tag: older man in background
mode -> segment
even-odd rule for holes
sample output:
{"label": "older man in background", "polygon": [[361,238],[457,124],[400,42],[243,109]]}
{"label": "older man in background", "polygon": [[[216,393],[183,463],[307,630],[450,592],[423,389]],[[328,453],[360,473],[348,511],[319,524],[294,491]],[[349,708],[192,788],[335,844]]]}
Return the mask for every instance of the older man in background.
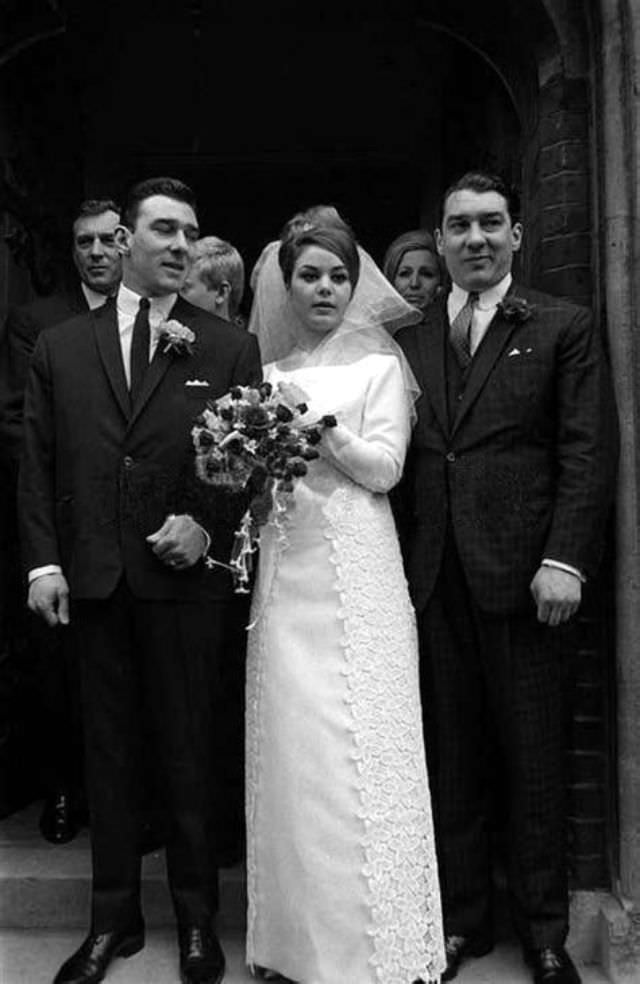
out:
{"label": "older man in background", "polygon": [[[121,277],[121,259],[115,244],[115,230],[120,220],[120,207],[111,199],[85,200],[78,208],[72,225],[72,259],[79,278],[60,291],[9,311],[5,326],[0,379],[0,441],[9,507],[5,513],[8,561],[6,590],[9,597],[22,597],[22,587],[17,587],[19,564],[16,538],[15,503],[18,463],[22,438],[24,393],[31,357],[40,333],[79,314],[101,307],[117,290]],[[78,687],[72,641],[66,632],[64,637],[32,622],[22,626],[22,606],[11,617],[8,647],[14,659],[20,651],[23,661],[18,677],[33,677],[40,740],[38,746],[38,785],[44,794],[44,804],[40,821],[41,832],[49,842],[61,844],[74,838],[86,812],[82,790],[81,741],[77,692]]]}

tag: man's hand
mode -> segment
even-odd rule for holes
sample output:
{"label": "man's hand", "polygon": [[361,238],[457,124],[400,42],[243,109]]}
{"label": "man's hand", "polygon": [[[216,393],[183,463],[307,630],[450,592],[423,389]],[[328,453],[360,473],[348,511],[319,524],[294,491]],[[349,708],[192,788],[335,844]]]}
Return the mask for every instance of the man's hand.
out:
{"label": "man's hand", "polygon": [[569,620],[578,609],[581,601],[582,585],[580,579],[576,576],[560,569],[542,565],[538,570],[531,584],[530,588],[537,607],[537,613],[538,621],[554,627]]}
{"label": "man's hand", "polygon": [[27,603],[30,610],[44,619],[49,626],[62,625],[68,625],[70,621],[69,612],[69,591],[67,581],[61,573],[52,573],[39,576],[30,584]]}
{"label": "man's hand", "polygon": [[189,515],[169,515],[161,527],[155,532],[146,538],[156,556],[171,569],[178,570],[191,568],[203,556],[207,543],[207,538],[203,529]]}

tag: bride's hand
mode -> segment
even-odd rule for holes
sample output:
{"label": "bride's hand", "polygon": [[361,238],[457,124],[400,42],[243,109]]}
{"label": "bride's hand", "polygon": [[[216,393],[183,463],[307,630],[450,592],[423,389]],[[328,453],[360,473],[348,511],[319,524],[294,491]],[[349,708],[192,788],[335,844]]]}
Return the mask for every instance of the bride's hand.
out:
{"label": "bride's hand", "polygon": [[301,404],[308,405],[309,397],[307,393],[299,386],[295,382],[279,381],[276,388],[277,392],[285,404],[292,408],[298,407]]}

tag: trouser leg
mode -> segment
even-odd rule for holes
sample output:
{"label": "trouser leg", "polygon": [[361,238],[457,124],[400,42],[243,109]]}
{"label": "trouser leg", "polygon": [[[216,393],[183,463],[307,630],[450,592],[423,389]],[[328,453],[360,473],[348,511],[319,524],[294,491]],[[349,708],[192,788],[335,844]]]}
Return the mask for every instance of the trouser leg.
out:
{"label": "trouser leg", "polygon": [[121,584],[112,597],[104,601],[77,603],[72,614],[77,624],[82,647],[81,678],[85,741],[86,780],[90,814],[93,871],[92,902],[92,926],[97,933],[129,926],[140,917],[140,859],[138,851],[140,773],[139,769],[140,677],[133,641],[131,601],[126,588]]}
{"label": "trouser leg", "polygon": [[487,743],[484,681],[471,602],[453,542],[449,537],[440,575],[430,602],[419,618],[421,661],[421,684],[426,746],[432,792],[436,841],[439,862],[445,929],[446,933],[468,936],[491,936],[491,890],[489,851],[487,763],[490,753]]}
{"label": "trouser leg", "polygon": [[138,602],[136,609],[137,632],[144,641],[144,679],[160,779],[170,826],[166,847],[168,877],[178,922],[192,924],[205,924],[216,912],[218,899],[215,834],[213,823],[218,784],[213,753],[214,715],[218,676],[218,658],[228,658],[228,654],[219,653],[224,637],[226,605],[159,602]]}
{"label": "trouser leg", "polygon": [[533,614],[495,618],[481,614],[486,679],[492,719],[495,723],[503,761],[508,813],[508,848],[509,884],[514,921],[519,935],[525,945],[535,947],[563,945],[568,929],[565,756],[566,752],[565,715],[565,681],[561,658],[553,645],[554,631],[539,623]]}

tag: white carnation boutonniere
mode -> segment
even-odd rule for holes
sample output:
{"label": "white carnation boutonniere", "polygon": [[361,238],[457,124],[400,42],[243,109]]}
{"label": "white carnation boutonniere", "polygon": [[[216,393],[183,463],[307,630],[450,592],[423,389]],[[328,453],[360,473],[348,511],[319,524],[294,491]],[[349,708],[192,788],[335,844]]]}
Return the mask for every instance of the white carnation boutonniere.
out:
{"label": "white carnation boutonniere", "polygon": [[162,352],[174,351],[177,354],[191,354],[193,345],[196,339],[195,333],[189,328],[176,320],[172,319],[160,323],[157,328],[158,338],[158,343],[163,346]]}

